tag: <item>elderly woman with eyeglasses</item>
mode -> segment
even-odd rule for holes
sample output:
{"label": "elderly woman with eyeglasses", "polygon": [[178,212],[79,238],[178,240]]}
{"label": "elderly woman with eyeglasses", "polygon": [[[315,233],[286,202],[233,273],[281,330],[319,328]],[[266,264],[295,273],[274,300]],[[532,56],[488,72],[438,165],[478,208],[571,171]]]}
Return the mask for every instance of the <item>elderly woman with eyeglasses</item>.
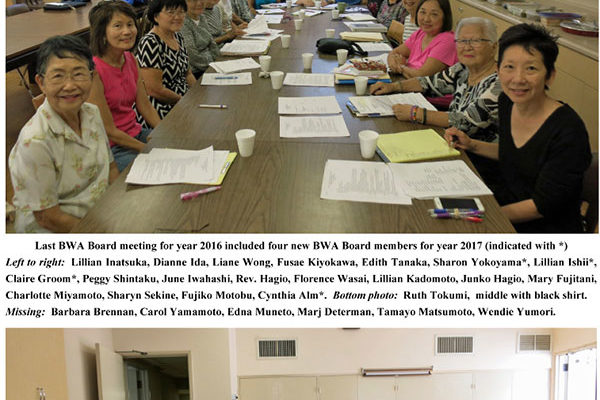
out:
{"label": "elderly woman with eyeglasses", "polygon": [[90,93],[94,65],[90,50],[81,39],[70,36],[58,36],[46,40],[40,47],[38,53],[36,82],[45,95],[45,101],[22,129],[17,142],[9,155],[9,167],[15,194],[13,200],[16,210],[15,228],[17,232],[69,232],[96,202],[109,185],[118,175],[98,107],[86,102]]}
{"label": "elderly woman with eyeglasses", "polygon": [[475,17],[461,20],[458,24],[455,39],[459,62],[448,69],[427,77],[419,77],[392,83],[375,83],[369,88],[372,94],[378,95],[396,92],[422,92],[425,96],[435,97],[453,94],[453,99],[447,112],[431,111],[405,104],[397,104],[393,106],[396,118],[402,121],[411,121],[411,108],[413,122],[442,127],[453,126],[475,138],[487,141],[497,140],[498,124],[498,97],[501,91],[496,71],[495,58],[497,34],[495,25],[487,19]]}
{"label": "elderly woman with eyeglasses", "polygon": [[183,37],[180,32],[183,26],[187,10],[186,0],[151,0],[146,11],[146,22],[152,25],[151,29],[140,41],[136,55],[141,71],[141,75],[152,104],[157,111],[161,119],[165,117],[178,101],[184,96],[187,91],[196,81],[189,66],[189,60]]}

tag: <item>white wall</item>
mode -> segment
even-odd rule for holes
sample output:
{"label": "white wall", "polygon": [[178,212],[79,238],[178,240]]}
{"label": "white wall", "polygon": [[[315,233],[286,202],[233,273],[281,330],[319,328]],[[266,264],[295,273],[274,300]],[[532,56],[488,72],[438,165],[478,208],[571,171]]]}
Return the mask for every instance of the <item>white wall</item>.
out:
{"label": "white wall", "polygon": [[[551,354],[529,354],[516,352],[518,336],[520,332],[550,333],[551,329],[367,329],[352,330],[332,329],[237,329],[237,346],[238,374],[242,376],[296,374],[358,374],[361,368],[388,368],[434,366],[434,371],[459,371],[501,369],[549,369],[551,365]],[[298,340],[297,347],[298,355],[297,359],[273,360],[258,360],[256,354],[256,342],[257,338],[294,338]],[[434,338],[435,334],[452,335],[460,334],[475,335],[475,355],[445,356],[434,356]]]}
{"label": "white wall", "polygon": [[113,342],[115,350],[124,350],[133,349],[153,353],[176,353],[191,352],[192,365],[190,373],[190,383],[193,394],[192,400],[230,400],[229,334],[227,329],[113,329]]}
{"label": "white wall", "polygon": [[67,375],[67,381],[68,395],[70,400],[98,400],[98,395],[96,369],[95,344],[97,342],[112,350],[112,329],[64,329],[65,354]]}

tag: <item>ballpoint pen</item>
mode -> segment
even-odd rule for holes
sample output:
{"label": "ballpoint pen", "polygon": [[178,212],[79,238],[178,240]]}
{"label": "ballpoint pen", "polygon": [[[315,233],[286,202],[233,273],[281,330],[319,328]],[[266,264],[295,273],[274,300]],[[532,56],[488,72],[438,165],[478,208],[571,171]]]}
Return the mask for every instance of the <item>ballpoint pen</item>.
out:
{"label": "ballpoint pen", "polygon": [[209,193],[221,189],[221,186],[214,186],[216,187],[211,187],[196,191],[190,192],[181,193],[179,198],[183,201],[193,199],[203,194]]}
{"label": "ballpoint pen", "polygon": [[238,79],[238,77],[236,76],[219,76],[217,77],[214,78],[218,80],[227,79]]}
{"label": "ballpoint pen", "polygon": [[228,107],[227,105],[223,104],[211,105],[213,104],[199,104],[198,107],[201,108],[221,109],[227,109]]}

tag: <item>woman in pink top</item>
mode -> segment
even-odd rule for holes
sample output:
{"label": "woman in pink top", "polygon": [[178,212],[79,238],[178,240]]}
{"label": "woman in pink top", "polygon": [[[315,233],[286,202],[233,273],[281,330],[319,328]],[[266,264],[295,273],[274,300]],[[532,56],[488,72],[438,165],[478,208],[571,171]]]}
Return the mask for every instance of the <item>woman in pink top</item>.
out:
{"label": "woman in pink top", "polygon": [[451,31],[452,27],[452,19],[451,8],[448,0],[421,0],[416,8],[418,30],[414,33],[401,45],[393,50],[388,57],[388,63],[392,71],[402,74],[406,78],[421,76],[429,76],[441,71],[454,64],[458,61],[454,41],[454,35]]}
{"label": "woman in pink top", "polygon": [[98,73],[94,75],[89,102],[96,104],[99,108],[119,172],[126,168],[143,148],[152,129],[143,128],[136,120],[134,105],[149,126],[154,127],[160,122],[160,117],[150,102],[138,70],[137,62],[129,50],[136,46],[137,36],[136,14],[130,5],[120,0],[101,1],[91,9],[89,15],[91,30],[90,44]]}

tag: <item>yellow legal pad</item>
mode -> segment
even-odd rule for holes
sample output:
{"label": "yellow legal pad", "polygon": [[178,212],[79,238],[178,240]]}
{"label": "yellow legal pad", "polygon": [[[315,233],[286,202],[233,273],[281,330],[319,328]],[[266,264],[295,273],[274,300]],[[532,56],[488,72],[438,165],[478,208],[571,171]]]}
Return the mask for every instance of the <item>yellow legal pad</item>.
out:
{"label": "yellow legal pad", "polygon": [[395,163],[425,160],[436,158],[443,158],[457,156],[460,154],[458,150],[451,148],[443,138],[432,129],[424,129],[426,130],[409,131],[390,134],[380,134],[377,142],[378,148],[378,153],[383,153],[383,158]]}

